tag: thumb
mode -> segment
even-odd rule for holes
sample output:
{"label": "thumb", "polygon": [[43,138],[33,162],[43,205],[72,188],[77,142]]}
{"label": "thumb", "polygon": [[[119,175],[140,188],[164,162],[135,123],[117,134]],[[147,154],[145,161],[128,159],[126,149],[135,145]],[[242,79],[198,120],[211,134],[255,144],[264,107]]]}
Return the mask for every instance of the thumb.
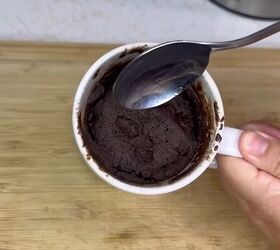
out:
{"label": "thumb", "polygon": [[280,178],[280,142],[279,140],[268,135],[263,133],[250,130],[246,130],[248,131],[243,132],[241,136],[239,141],[239,145],[240,151],[246,161],[253,165],[257,168],[267,172],[276,177]]}

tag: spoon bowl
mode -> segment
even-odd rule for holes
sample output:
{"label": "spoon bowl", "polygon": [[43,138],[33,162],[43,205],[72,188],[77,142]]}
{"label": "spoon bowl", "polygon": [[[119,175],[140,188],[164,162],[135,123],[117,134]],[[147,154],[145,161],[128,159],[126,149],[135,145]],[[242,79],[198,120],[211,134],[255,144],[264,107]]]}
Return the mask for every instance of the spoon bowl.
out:
{"label": "spoon bowl", "polygon": [[120,105],[134,109],[144,109],[158,106],[170,100],[182,92],[200,76],[201,76],[208,64],[211,47],[207,45],[198,44],[181,41],[175,41],[158,45],[137,57],[132,61],[122,70],[113,87],[114,94]]}

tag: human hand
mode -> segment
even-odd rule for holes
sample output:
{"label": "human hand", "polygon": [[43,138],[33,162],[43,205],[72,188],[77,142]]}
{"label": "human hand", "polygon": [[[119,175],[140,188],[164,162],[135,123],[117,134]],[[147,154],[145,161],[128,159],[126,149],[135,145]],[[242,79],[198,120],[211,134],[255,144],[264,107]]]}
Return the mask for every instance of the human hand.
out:
{"label": "human hand", "polygon": [[244,159],[225,156],[218,156],[218,169],[221,181],[228,194],[234,199],[257,226],[272,240],[276,242],[280,245],[280,128],[259,123],[253,123],[243,126],[244,131],[241,136],[239,142],[240,151]]}

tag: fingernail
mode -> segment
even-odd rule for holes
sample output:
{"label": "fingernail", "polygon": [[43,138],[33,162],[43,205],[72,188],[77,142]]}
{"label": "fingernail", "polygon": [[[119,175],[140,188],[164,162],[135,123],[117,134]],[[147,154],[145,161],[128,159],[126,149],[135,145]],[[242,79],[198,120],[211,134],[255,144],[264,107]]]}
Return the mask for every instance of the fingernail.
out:
{"label": "fingernail", "polygon": [[247,152],[253,155],[258,156],[264,154],[264,153],[268,147],[269,143],[269,141],[264,137],[256,132],[250,131],[245,134],[244,141],[244,147]]}

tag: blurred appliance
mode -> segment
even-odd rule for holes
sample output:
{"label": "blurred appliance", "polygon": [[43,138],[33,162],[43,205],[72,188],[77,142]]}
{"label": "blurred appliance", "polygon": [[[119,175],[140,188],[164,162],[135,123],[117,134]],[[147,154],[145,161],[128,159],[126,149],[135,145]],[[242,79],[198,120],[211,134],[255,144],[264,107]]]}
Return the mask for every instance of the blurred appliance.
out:
{"label": "blurred appliance", "polygon": [[265,19],[280,19],[280,0],[210,0],[213,2],[227,9],[246,16]]}

